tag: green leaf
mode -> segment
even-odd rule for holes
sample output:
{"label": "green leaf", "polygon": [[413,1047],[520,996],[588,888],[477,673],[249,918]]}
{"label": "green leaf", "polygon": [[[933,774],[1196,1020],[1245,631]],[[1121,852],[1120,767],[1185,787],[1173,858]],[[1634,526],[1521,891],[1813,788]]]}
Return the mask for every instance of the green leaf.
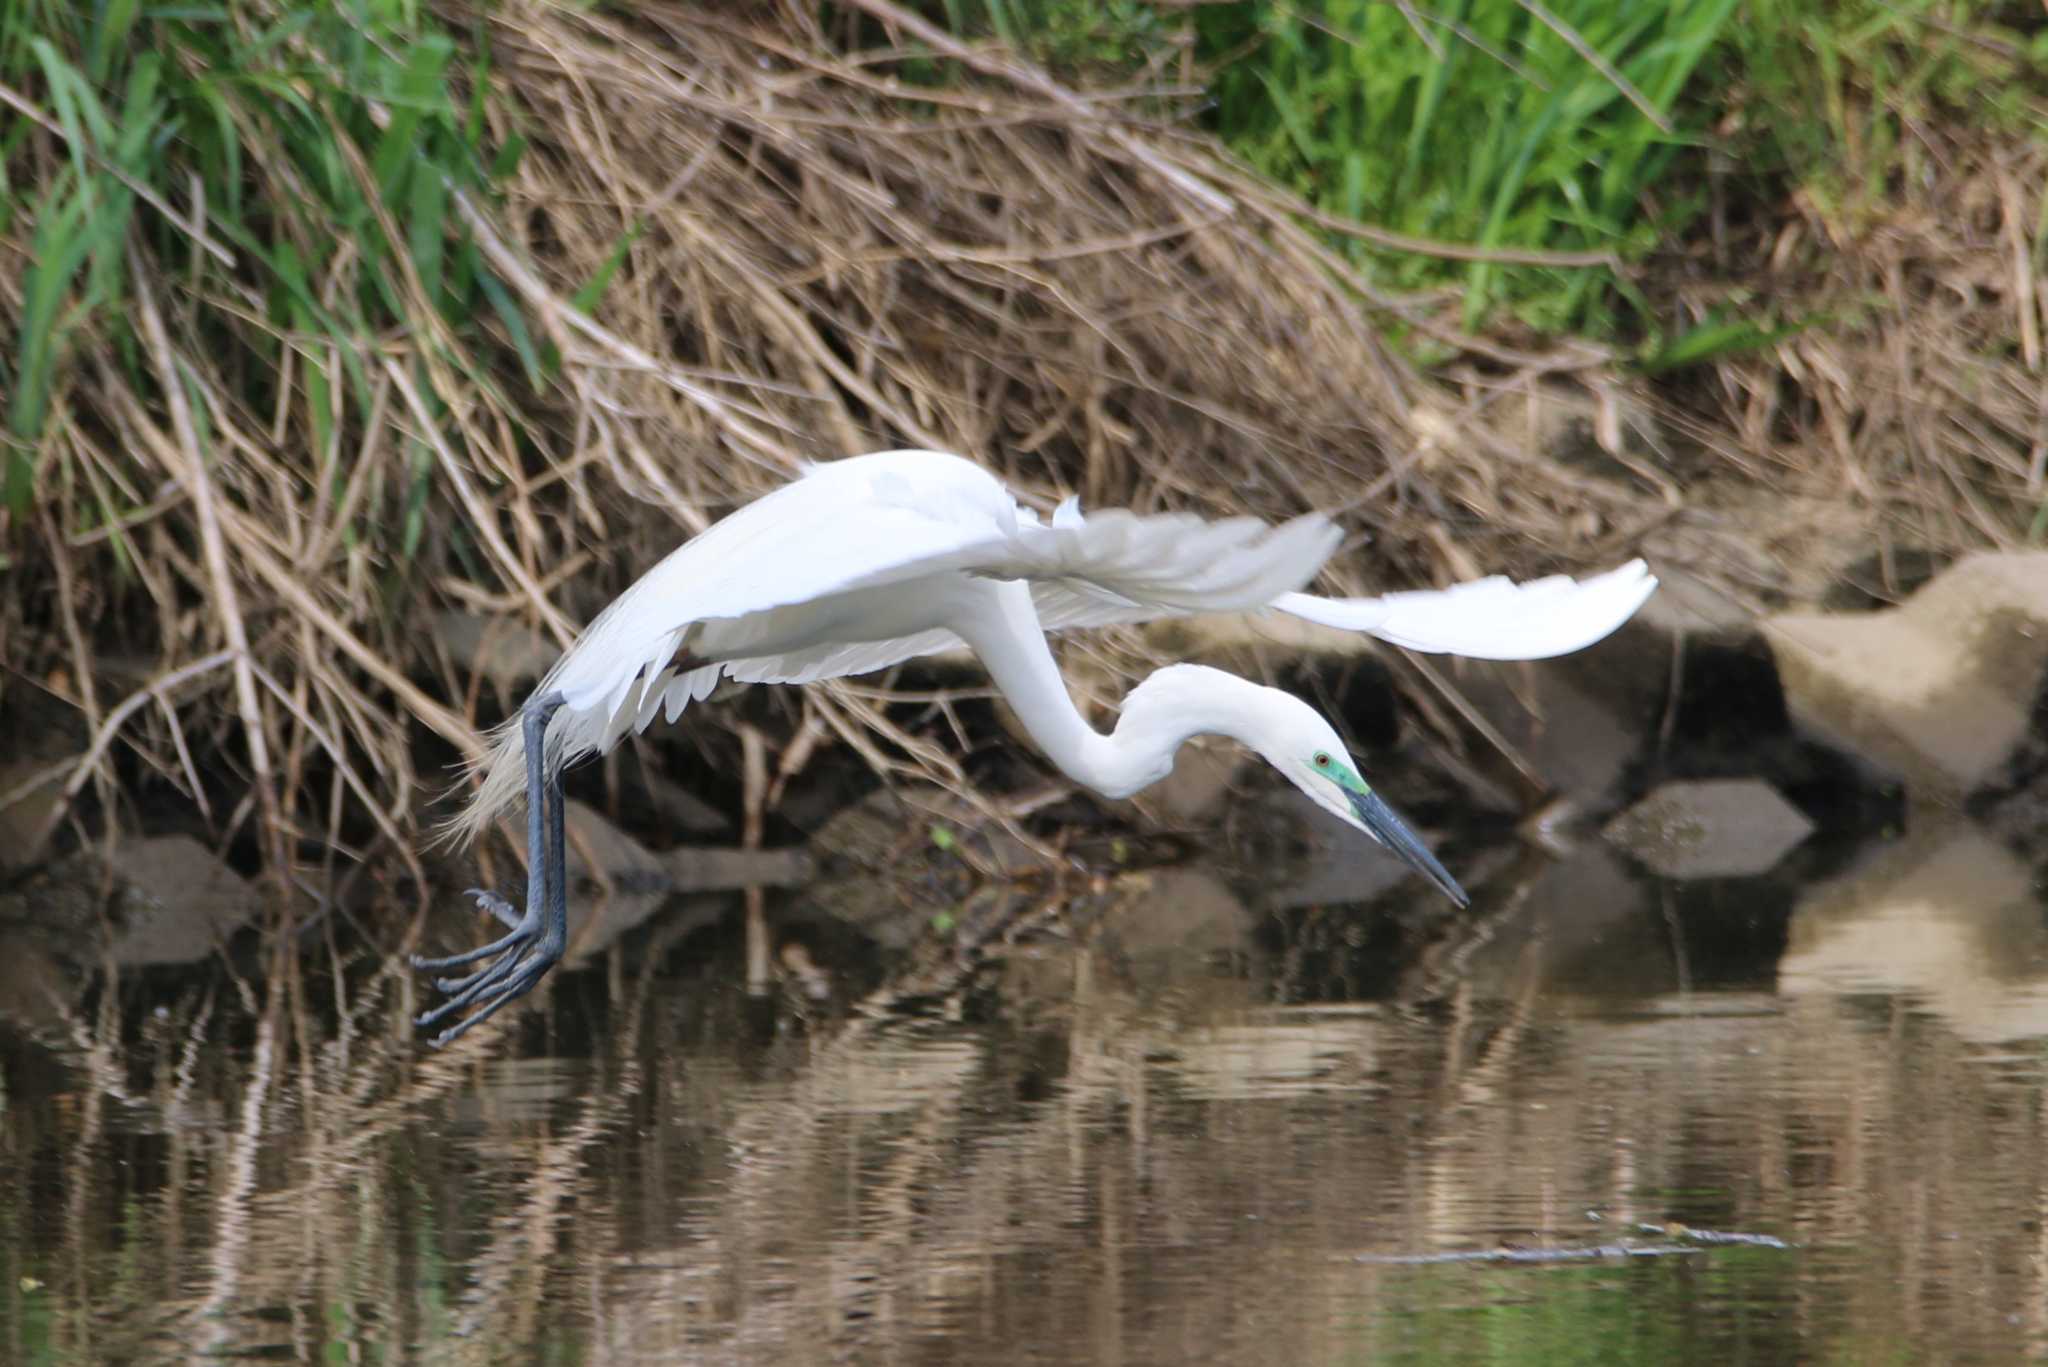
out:
{"label": "green leaf", "polygon": [[1664,343],[1637,359],[1636,368],[1646,374],[1658,374],[1732,355],[1766,349],[1804,330],[1819,319],[1813,318],[1791,324],[1774,326],[1745,319],[1710,319]]}
{"label": "green leaf", "polygon": [[632,246],[645,231],[645,222],[636,222],[620,239],[593,277],[575,292],[571,300],[572,306],[581,313],[590,314],[625,260]]}
{"label": "green leaf", "polygon": [[505,326],[526,373],[530,386],[538,393],[544,386],[546,375],[541,359],[535,349],[520,309],[507,290],[487,269],[478,274],[477,283]]}

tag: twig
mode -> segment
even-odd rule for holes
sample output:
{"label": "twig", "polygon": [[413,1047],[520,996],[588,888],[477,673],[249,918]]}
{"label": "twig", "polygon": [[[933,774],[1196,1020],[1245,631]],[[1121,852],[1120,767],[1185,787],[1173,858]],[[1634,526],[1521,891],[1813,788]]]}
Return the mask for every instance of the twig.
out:
{"label": "twig", "polygon": [[528,572],[524,563],[507,545],[491,510],[485,506],[461,468],[461,463],[442,436],[418,389],[397,361],[387,360],[385,369],[421,425],[423,439],[433,448],[470,518],[470,522],[507,575],[525,594],[537,617],[552,629],[561,645],[566,649],[576,637],[576,629],[554,606]]}
{"label": "twig", "polygon": [[265,828],[263,839],[268,873],[283,887],[284,861],[281,820],[271,778],[267,731],[262,718],[239,598],[229,569],[215,491],[185,393],[184,382],[157,305],[142,254],[131,239],[127,252],[143,333],[150,347],[185,464],[183,479],[190,490],[198,519],[203,553],[221,627],[232,653],[237,704]]}
{"label": "twig", "polygon": [[[231,250],[209,237],[200,225],[174,209],[149,186],[110,162],[96,149],[88,146],[80,149],[99,169],[114,177],[139,198],[188,235],[195,243],[230,270],[236,269],[237,261]],[[68,144],[69,139],[62,125],[48,116],[27,99],[4,84],[0,84],[0,100]]]}
{"label": "twig", "polygon": [[153,699],[164,701],[164,691],[237,659],[234,651],[225,650],[213,653],[159,676],[131,694],[109,712],[96,731],[84,755],[77,760],[57,802],[34,833],[29,843],[30,851],[41,850],[127,718],[135,711]]}

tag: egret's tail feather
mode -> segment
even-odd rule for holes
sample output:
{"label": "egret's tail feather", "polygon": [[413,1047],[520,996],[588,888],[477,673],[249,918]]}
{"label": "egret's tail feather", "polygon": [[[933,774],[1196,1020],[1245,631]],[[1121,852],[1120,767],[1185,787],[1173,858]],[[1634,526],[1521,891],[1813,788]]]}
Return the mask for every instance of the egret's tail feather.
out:
{"label": "egret's tail feather", "polygon": [[428,847],[459,847],[470,844],[496,820],[522,800],[526,788],[525,753],[521,716],[516,713],[489,733],[485,753],[465,763],[461,777],[447,792],[450,797],[474,788],[469,800],[458,813],[437,825]]}
{"label": "egret's tail feather", "polygon": [[[680,672],[662,670],[649,685],[635,677],[617,696],[585,709],[564,705],[552,715],[546,734],[543,772],[551,777],[587,755],[608,752],[629,733],[644,732],[658,714],[673,722],[689,703],[708,696],[720,678],[722,667],[716,665]],[[467,804],[438,828],[432,844],[461,847],[476,839],[499,818],[519,806],[526,793],[527,771],[522,714],[516,713],[491,731],[484,755],[467,764],[452,793],[474,788]],[[540,692],[553,691],[553,674],[540,685]]]}

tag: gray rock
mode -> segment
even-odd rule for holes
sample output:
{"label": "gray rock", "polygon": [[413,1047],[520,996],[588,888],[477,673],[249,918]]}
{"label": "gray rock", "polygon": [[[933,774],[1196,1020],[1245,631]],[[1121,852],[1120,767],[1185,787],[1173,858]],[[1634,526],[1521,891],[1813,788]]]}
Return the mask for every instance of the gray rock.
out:
{"label": "gray rock", "polygon": [[[1307,836],[1305,856],[1298,863],[1291,860],[1279,875],[1247,889],[1247,895],[1261,912],[1276,912],[1304,906],[1367,901],[1405,883],[1413,896],[1434,907],[1440,897],[1427,882],[1392,854],[1291,787],[1272,790],[1261,804],[1280,813]],[[1425,844],[1435,847],[1439,842],[1438,832],[1417,830]]]}
{"label": "gray rock", "polygon": [[[1627,628],[1576,657],[1524,665],[1461,661],[1441,672],[1549,790],[1585,812],[1611,810],[1621,799],[1628,769],[1653,743],[1663,689],[1669,676],[1669,643],[1640,628]],[[1472,742],[1476,760],[1505,780],[1511,772],[1482,739]]]}
{"label": "gray rock", "polygon": [[936,865],[958,864],[985,875],[1001,877],[1043,867],[1043,856],[967,801],[935,786],[910,783],[874,791],[836,813],[811,835],[811,845],[820,855],[909,883]]}
{"label": "gray rock", "polygon": [[1222,816],[1234,784],[1251,763],[1252,755],[1236,744],[1218,739],[1197,740],[1180,748],[1166,777],[1123,803],[1103,802],[1113,812],[1129,806],[1158,824],[1171,828],[1197,826],[1216,821]]}
{"label": "gray rock", "polygon": [[1956,563],[1898,608],[1867,614],[1781,614],[1764,623],[1795,723],[1810,734],[1848,751],[1928,795],[1951,796],[1973,792],[1994,776],[2028,733],[2031,709],[2048,663],[2048,552],[1975,554]]}
{"label": "gray rock", "polygon": [[1877,993],[1903,993],[1915,1014],[1930,1014],[1962,1040],[1983,1044],[2019,1044],[2028,1051],[2048,1030],[2048,935],[2030,871],[2020,860],[1969,822],[1928,820],[1917,823],[1903,840],[1874,847],[1835,879],[1804,889],[1789,928],[1786,950],[1778,966],[1778,992],[1784,1000],[1867,997]]}
{"label": "gray rock", "polygon": [[514,694],[521,684],[541,677],[561,652],[548,637],[511,618],[483,617],[451,609],[436,616],[433,629],[457,664],[480,675],[506,696]]}
{"label": "gray rock", "polygon": [[[660,853],[649,850],[587,805],[571,800],[565,814],[566,854],[570,887],[580,893],[572,902],[572,958],[580,963],[665,909],[678,894],[743,888],[792,886],[808,881],[813,864],[806,850],[681,847]],[[608,887],[608,895],[590,896],[591,886]]]}
{"label": "gray rock", "polygon": [[1117,899],[1115,912],[1105,921],[1104,932],[1124,958],[1126,970],[1135,982],[1162,985],[1200,976],[1217,956],[1241,952],[1259,918],[1216,876],[1197,867],[1157,869],[1122,875],[1118,881],[1119,890],[1131,894]]}
{"label": "gray rock", "polygon": [[23,788],[27,789],[14,803],[0,809],[0,872],[11,872],[31,865],[41,854],[44,843],[42,837],[61,797],[68,770],[53,761],[12,758],[0,764],[0,798]]}
{"label": "gray rock", "polygon": [[794,848],[758,849],[684,846],[658,853],[649,850],[586,804],[571,800],[566,811],[567,860],[571,882],[610,882],[616,889],[666,893],[801,884],[811,876],[811,858],[805,850]]}
{"label": "gray rock", "polygon": [[204,846],[187,835],[122,839],[115,847],[106,867],[115,884],[114,913],[115,934],[109,950],[114,963],[125,966],[183,963],[203,958],[257,916],[263,901],[254,887],[222,863]]}
{"label": "gray rock", "polygon": [[1677,781],[1663,785],[1607,825],[1604,836],[1658,874],[1679,879],[1752,876],[1769,870],[1814,830],[1813,822],[1761,779]]}

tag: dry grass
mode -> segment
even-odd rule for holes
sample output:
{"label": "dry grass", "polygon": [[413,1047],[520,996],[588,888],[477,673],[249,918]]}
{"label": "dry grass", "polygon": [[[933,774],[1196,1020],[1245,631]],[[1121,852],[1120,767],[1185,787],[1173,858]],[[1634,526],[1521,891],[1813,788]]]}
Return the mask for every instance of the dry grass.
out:
{"label": "dry grass", "polygon": [[1698,256],[1660,280],[1684,315],[1702,319],[1730,311],[1807,325],[1765,351],[1717,361],[1705,386],[1675,393],[1681,423],[1719,458],[1715,471],[1735,500],[1756,508],[1779,497],[1818,507],[1851,534],[1806,552],[1809,592],[1856,560],[1875,558],[1879,592],[1898,593],[1912,586],[1897,568],[1906,553],[1921,567],[1967,548],[2038,543],[2048,524],[2048,390],[2043,384],[2040,224],[2048,204],[2048,149],[2028,138],[1916,125],[1919,155],[1903,159],[1897,181],[1825,197],[1801,187],[1778,214],[1718,243],[1701,241]]}
{"label": "dry grass", "polygon": [[[963,451],[1045,498],[1282,514],[1334,508],[1370,540],[1343,564],[1347,588],[1611,555],[1646,507],[1643,488],[1573,475],[1492,434],[1486,410],[1537,375],[1599,363],[1591,348],[1518,355],[1455,334],[1455,300],[1376,299],[1281,196],[1130,92],[1075,93],[1010,55],[964,48],[883,0],[864,0],[864,49],[802,17],[740,17],[726,6],[648,5],[625,17],[533,4],[442,6],[452,28],[484,31],[494,64],[484,144],[530,141],[494,204],[454,192],[444,256],[471,240],[516,303],[465,332],[438,313],[422,265],[401,253],[391,282],[409,324],[345,347],[276,322],[259,288],[134,233],[128,251],[149,365],[115,365],[106,328],[73,347],[33,454],[41,515],[8,528],[21,580],[63,592],[14,595],[0,613],[8,660],[82,708],[100,773],[115,730],[147,764],[204,800],[190,755],[226,756],[242,768],[225,832],[253,817],[270,864],[371,831],[403,852],[435,775],[414,770],[416,725],[473,754],[479,723],[506,704],[438,644],[428,624],[445,607],[534,625],[558,643],[661,551],[809,460],[907,444]],[[806,699],[802,734],[835,733],[881,765],[959,781],[944,749],[896,725],[870,691],[830,690]],[[1425,381],[1381,340],[1388,328],[1426,333],[1474,358],[1464,390]],[[914,86],[897,74],[907,54],[937,48],[952,78]],[[360,285],[346,247],[310,284],[322,297]],[[106,652],[152,655],[139,687],[104,677]],[[347,150],[368,202],[387,214],[365,155]],[[54,127],[40,154],[68,155]]]}
{"label": "dry grass", "polygon": [[[447,2],[439,17],[484,39],[492,72],[473,138],[482,154],[524,141],[524,155],[485,191],[455,186],[427,219],[389,195],[388,108],[332,133],[368,215],[355,242],[299,242],[303,302],[368,321],[315,328],[172,173],[153,191],[102,151],[84,163],[145,191],[146,217],[111,244],[129,289],[119,314],[86,311],[52,375],[46,423],[9,452],[9,488],[32,472],[34,496],[4,527],[12,589],[0,606],[6,689],[42,686],[79,708],[83,760],[5,779],[122,801],[114,760],[191,794],[225,843],[250,837],[270,868],[409,846],[443,772],[418,772],[422,730],[469,756],[517,687],[453,648],[434,627],[450,611],[553,648],[674,542],[815,459],[908,444],[981,458],[1033,498],[1279,515],[1333,509],[1360,535],[1333,573],[1342,590],[1611,561],[1655,534],[1682,560],[1687,530],[1728,524],[1730,509],[1839,507],[1841,528],[1939,552],[2022,537],[2048,500],[2035,242],[2044,165],[2030,144],[1986,138],[1939,147],[1913,194],[1863,197],[1853,217],[1806,196],[1747,240],[1719,238],[1650,283],[1683,322],[1755,298],[1777,319],[1824,319],[1750,359],[1723,359],[1678,418],[1715,459],[1702,467],[1630,439],[1645,399],[1601,348],[1564,342],[1523,349],[1461,334],[1455,294],[1389,298],[1348,268],[1327,235],[1342,226],[1254,178],[1184,123],[1170,91],[1070,89],[1007,50],[963,46],[888,0],[841,5],[829,30],[807,10],[653,3],[624,14]],[[808,690],[794,701],[777,790],[823,737],[852,745],[875,767],[963,786],[949,734],[869,685]],[[82,137],[19,90],[0,90],[35,125],[8,170],[60,177]],[[306,190],[304,162],[252,115],[241,133],[252,175],[279,196]],[[23,264],[50,250],[35,213],[10,219],[0,252]],[[13,326],[51,308],[0,271],[0,316]],[[1612,458],[1557,460],[1561,411]],[[473,256],[484,292],[451,317],[446,279]],[[1405,334],[1449,360],[1425,376],[1384,338]],[[372,276],[388,304],[372,317],[341,310]],[[1098,656],[1113,669],[1139,659],[1124,641]],[[299,35],[302,70],[333,59]]]}

